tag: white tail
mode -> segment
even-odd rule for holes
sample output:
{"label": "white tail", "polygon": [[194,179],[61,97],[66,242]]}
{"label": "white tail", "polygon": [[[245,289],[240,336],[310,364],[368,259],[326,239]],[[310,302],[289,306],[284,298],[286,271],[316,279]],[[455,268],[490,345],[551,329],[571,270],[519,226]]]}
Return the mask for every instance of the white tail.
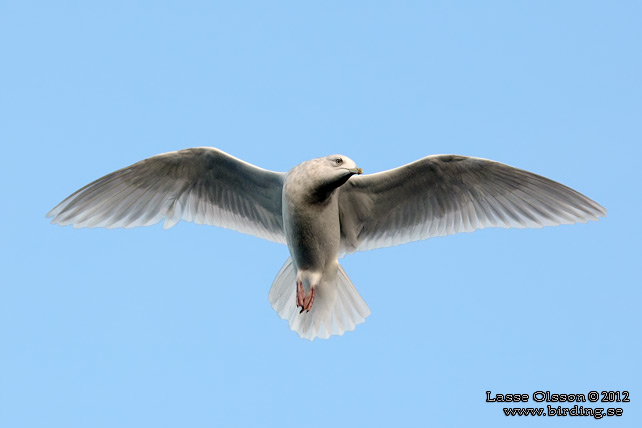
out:
{"label": "white tail", "polygon": [[273,308],[281,318],[288,320],[290,329],[296,331],[302,338],[313,340],[317,337],[325,339],[332,335],[341,335],[346,331],[351,331],[370,314],[370,310],[340,265],[334,281],[322,283],[316,288],[314,302],[311,311],[300,313],[296,305],[296,278],[297,274],[290,257],[282,267],[274,280],[269,293],[269,300]]}

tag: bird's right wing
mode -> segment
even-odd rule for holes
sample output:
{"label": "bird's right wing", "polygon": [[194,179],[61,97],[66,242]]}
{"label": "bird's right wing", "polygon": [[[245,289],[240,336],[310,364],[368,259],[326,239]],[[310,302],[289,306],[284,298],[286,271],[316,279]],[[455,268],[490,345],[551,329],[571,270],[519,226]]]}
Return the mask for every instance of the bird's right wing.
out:
{"label": "bird's right wing", "polygon": [[404,166],[376,174],[352,177],[339,189],[339,204],[341,227],[341,252],[346,253],[402,244],[408,242],[489,227],[521,228],[585,222],[605,215],[606,211],[602,206],[576,191],[550,179],[491,160],[453,155],[429,156]]}
{"label": "bird's right wing", "polygon": [[53,217],[52,223],[77,227],[132,227],[152,225],[164,219],[164,228],[168,228],[183,220],[225,227],[280,243],[285,243],[282,214],[282,190],[285,174],[262,169],[231,156],[216,148],[203,147],[188,149],[156,155],[100,178],[72,194],[50,211],[46,216]]}

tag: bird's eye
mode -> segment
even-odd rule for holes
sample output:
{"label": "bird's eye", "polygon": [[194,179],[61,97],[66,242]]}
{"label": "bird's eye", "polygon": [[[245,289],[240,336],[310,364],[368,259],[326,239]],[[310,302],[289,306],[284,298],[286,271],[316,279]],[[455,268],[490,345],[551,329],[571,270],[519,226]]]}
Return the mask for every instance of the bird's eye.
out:
{"label": "bird's eye", "polygon": [[337,158],[335,161],[336,164],[339,165],[344,161],[340,158]]}

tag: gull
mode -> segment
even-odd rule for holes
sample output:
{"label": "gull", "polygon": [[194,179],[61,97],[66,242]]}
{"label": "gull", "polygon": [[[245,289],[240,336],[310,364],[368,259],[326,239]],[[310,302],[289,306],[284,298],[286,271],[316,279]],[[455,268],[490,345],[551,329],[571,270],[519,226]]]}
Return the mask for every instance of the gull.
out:
{"label": "gull", "polygon": [[456,155],[432,155],[391,170],[365,175],[348,156],[334,155],[305,161],[286,172],[275,172],[257,167],[213,147],[197,147],[156,155],[104,176],[71,194],[47,214],[53,224],[83,227],[127,228],[152,225],[164,220],[163,227],[170,228],[181,220],[224,227],[287,245],[290,256],[278,273],[270,289],[268,299],[275,310],[300,337],[312,340],[351,331],[370,314],[370,310],[337,260],[347,254],[490,227],[517,228],[536,228],[596,220],[606,215],[606,209],[573,189],[539,175],[486,159]]}

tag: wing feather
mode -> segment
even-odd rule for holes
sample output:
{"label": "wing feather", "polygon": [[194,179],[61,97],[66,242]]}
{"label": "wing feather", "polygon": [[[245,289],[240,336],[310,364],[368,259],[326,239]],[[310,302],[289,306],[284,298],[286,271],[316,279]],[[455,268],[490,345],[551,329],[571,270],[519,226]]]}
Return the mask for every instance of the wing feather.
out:
{"label": "wing feather", "polygon": [[224,227],[255,235],[276,242],[285,243],[281,205],[283,181],[285,174],[262,169],[233,157],[215,148],[203,147],[177,151],[154,156],[105,176],[76,191],[50,211],[47,216],[52,217],[52,223],[77,227],[123,227],[128,228],[155,224],[164,219],[163,228],[171,227],[181,220]]}
{"label": "wing feather", "polygon": [[342,249],[344,253],[396,245],[417,240],[492,227],[538,228],[548,226],[596,220],[606,215],[606,210],[594,201],[574,190],[550,179],[491,160],[453,155],[434,155],[392,170],[370,175],[352,177],[339,191]]}

